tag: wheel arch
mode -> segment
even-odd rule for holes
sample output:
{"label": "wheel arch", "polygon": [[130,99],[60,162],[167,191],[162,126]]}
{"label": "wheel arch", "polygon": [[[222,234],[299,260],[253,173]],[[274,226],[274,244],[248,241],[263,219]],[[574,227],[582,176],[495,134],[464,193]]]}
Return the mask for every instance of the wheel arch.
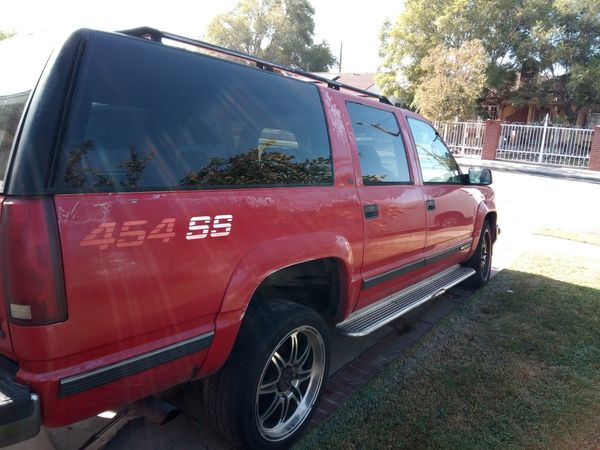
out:
{"label": "wheel arch", "polygon": [[473,237],[473,241],[467,259],[471,257],[475,252],[480,239],[481,234],[485,221],[489,222],[492,230],[492,242],[495,242],[496,238],[496,230],[497,214],[494,202],[487,200],[479,203],[474,226]]}
{"label": "wheel arch", "polygon": [[345,317],[353,307],[360,291],[360,274],[356,268],[360,261],[356,261],[350,243],[342,236],[331,233],[320,233],[304,236],[291,236],[259,245],[245,255],[234,270],[227,287],[218,313],[215,320],[215,332],[212,344],[202,368],[202,376],[216,372],[225,362],[234,344],[248,306],[263,283],[275,274],[306,263],[325,260],[334,262],[338,271],[339,292],[337,302],[335,318]]}

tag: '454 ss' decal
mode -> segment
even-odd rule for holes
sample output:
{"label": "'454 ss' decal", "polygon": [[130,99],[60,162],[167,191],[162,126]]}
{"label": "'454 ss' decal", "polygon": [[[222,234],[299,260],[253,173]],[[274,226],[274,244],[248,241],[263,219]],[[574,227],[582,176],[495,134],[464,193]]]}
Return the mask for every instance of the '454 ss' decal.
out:
{"label": "'454 ss' decal", "polygon": [[[80,246],[98,246],[102,251],[113,244],[120,248],[142,245],[146,240],[162,240],[165,244],[177,235],[174,230],[176,218],[166,218],[151,229],[147,220],[124,221],[119,228],[116,222],[109,222],[99,225],[81,240]],[[233,215],[225,214],[226,215],[206,216],[194,216],[189,220],[188,231],[185,236],[186,240],[204,239],[208,237],[215,238],[229,236],[232,227]],[[114,232],[118,227],[118,233]]]}

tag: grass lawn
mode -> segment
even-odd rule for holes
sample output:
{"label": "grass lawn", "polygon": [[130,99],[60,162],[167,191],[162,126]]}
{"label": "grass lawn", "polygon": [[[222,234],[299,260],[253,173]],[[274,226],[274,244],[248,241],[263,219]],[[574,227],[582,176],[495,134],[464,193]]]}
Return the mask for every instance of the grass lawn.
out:
{"label": "grass lawn", "polygon": [[487,287],[475,293],[469,301],[442,321],[409,352],[381,373],[326,421],[297,444],[297,448],[358,448],[363,449],[394,448],[528,448],[600,448],[600,250],[585,257],[562,254],[549,250],[525,253],[513,266],[497,275]]}
{"label": "grass lawn", "polygon": [[556,228],[541,228],[534,233],[536,234],[560,238],[575,241],[592,244],[600,246],[600,234],[581,231],[573,231]]}

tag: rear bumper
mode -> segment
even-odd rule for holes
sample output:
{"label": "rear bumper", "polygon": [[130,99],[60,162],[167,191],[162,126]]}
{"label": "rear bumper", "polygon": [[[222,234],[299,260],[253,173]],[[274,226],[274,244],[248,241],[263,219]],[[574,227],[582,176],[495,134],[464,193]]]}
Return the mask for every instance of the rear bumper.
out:
{"label": "rear bumper", "polygon": [[196,328],[147,344],[140,345],[93,359],[81,358],[78,364],[55,370],[48,370],[30,371],[29,368],[40,369],[41,363],[35,364],[22,360],[18,372],[15,367],[16,379],[36,393],[41,398],[41,413],[43,426],[50,428],[64,426],[90,417],[103,411],[115,409],[203,375],[202,366],[215,331],[208,331],[204,328],[201,332]]}
{"label": "rear bumper", "polygon": [[38,395],[30,392],[29,387],[16,382],[12,371],[0,368],[0,448],[13,444],[35,437],[39,432],[41,425],[41,414],[40,401]]}

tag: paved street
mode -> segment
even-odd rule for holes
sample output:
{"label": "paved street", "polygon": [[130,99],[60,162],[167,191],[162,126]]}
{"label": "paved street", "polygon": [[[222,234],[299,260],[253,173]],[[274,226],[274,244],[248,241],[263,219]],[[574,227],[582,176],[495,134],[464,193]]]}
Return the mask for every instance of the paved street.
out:
{"label": "paved street", "polygon": [[495,265],[503,267],[527,248],[533,233],[542,228],[551,228],[591,233],[600,235],[600,184],[496,171],[494,175],[494,185],[497,195],[498,221],[502,228],[502,234],[495,248]]}
{"label": "paved street", "polygon": [[[600,184],[519,173],[494,171],[494,187],[497,193],[497,205],[502,233],[495,248],[494,265],[496,269],[502,269],[526,249],[534,245],[559,245],[571,248],[573,252],[586,251],[600,251],[600,247],[584,246],[567,241],[535,236],[535,232],[541,228],[554,228],[600,234]],[[142,419],[133,420],[108,444],[107,449],[161,449],[224,448],[224,444],[206,427],[198,403],[193,402],[190,395],[183,395],[180,399],[185,412],[172,422],[162,427],[149,423]],[[395,351],[404,351],[406,346],[417,339],[414,329],[426,331],[430,328],[418,326],[423,323],[432,326],[454,306],[441,308],[444,302],[454,305],[460,302],[461,293],[450,294],[433,301],[436,305],[425,307],[412,320],[413,326],[408,334],[402,331],[407,319],[403,319],[364,339],[334,338],[333,352],[336,356],[333,366],[333,373],[357,357],[374,359],[373,352],[381,352],[383,342],[389,350],[395,340],[405,339],[408,344],[401,348],[397,346]],[[17,448],[53,449],[62,450],[77,448],[92,434],[107,423],[107,419],[95,418],[70,427],[42,432],[35,440],[25,443]]]}

